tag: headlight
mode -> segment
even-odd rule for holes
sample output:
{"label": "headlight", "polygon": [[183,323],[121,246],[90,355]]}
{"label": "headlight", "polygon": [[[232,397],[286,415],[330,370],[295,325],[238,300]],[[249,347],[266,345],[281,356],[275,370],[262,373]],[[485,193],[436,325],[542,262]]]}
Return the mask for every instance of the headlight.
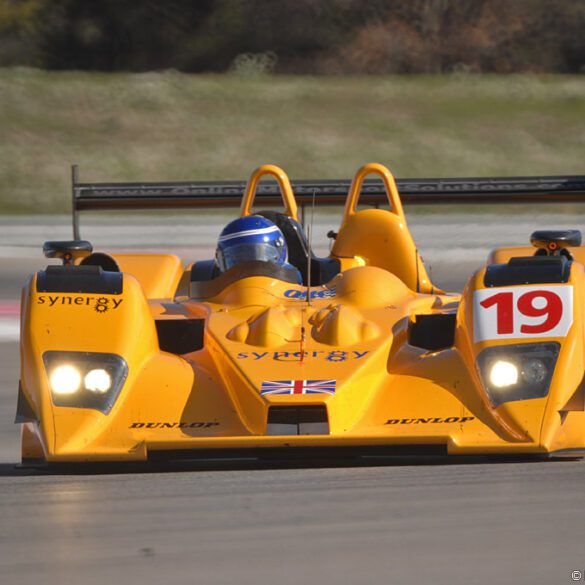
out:
{"label": "headlight", "polygon": [[90,370],[84,379],[86,389],[97,394],[103,394],[108,392],[112,386],[112,379],[109,373],[104,368],[99,368]]}
{"label": "headlight", "polygon": [[53,404],[59,406],[96,409],[105,414],[109,413],[117,398],[128,374],[128,366],[123,358],[115,354],[80,352],[49,351],[42,355],[49,382]]}
{"label": "headlight", "polygon": [[81,376],[78,369],[71,365],[62,365],[54,368],[50,373],[49,380],[52,392],[58,395],[68,395],[73,394],[78,391],[81,384]]}
{"label": "headlight", "polygon": [[477,356],[477,364],[484,387],[493,405],[497,406],[507,402],[537,398],[547,396],[560,348],[560,343],[534,343],[510,345],[486,348]]}
{"label": "headlight", "polygon": [[518,378],[518,369],[516,365],[508,361],[498,360],[489,367],[489,380],[491,385],[497,388],[503,388],[517,384]]}

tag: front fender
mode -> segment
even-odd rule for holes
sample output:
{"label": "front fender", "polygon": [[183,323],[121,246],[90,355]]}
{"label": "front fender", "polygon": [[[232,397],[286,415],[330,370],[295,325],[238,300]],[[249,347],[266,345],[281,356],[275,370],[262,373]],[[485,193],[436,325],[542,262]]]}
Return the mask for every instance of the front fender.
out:
{"label": "front fender", "polygon": [[[45,292],[37,286],[38,275],[33,275],[24,287],[22,298],[21,321],[21,389],[37,417],[36,431],[46,459],[50,461],[55,454],[78,451],[92,443],[96,445],[93,450],[99,458],[100,449],[111,453],[111,446],[120,453],[138,450],[126,424],[112,424],[123,413],[128,420],[140,413],[141,393],[147,392],[153,380],[173,379],[177,386],[190,391],[193,383],[193,371],[183,359],[160,351],[155,324],[141,286],[132,275],[123,274],[123,290],[118,294],[82,292]],[[107,415],[95,409],[57,406],[53,404],[42,355],[48,351],[92,352],[116,354],[124,358],[128,366],[128,376],[112,409]],[[136,452],[136,458],[143,458],[143,454]]]}
{"label": "front fender", "polygon": [[[486,277],[488,268],[483,268],[474,274],[465,287],[457,318],[456,345],[465,357],[486,408],[500,428],[514,441],[538,443],[544,452],[566,448],[567,439],[574,446],[585,445],[585,434],[576,427],[568,434],[562,429],[565,417],[560,413],[581,385],[585,361],[583,321],[583,309],[579,300],[585,295],[585,273],[581,264],[572,263],[567,282],[524,283],[509,282],[501,286],[490,286],[490,279]],[[477,364],[477,356],[486,348],[549,342],[560,343],[560,350],[547,396],[522,400],[506,401],[498,405],[493,405],[483,385]],[[555,295],[561,300],[564,312],[559,326],[538,334],[522,333],[522,323],[537,324],[545,322],[546,316],[531,316],[521,313],[527,302],[519,303],[522,296],[528,293],[533,300],[540,290]],[[503,316],[497,312],[505,310],[497,304],[485,303],[485,299],[492,299],[491,290],[494,296],[503,292],[510,295],[511,313],[505,315],[505,326],[500,329],[497,320]],[[489,327],[482,327],[481,319],[487,320]]]}

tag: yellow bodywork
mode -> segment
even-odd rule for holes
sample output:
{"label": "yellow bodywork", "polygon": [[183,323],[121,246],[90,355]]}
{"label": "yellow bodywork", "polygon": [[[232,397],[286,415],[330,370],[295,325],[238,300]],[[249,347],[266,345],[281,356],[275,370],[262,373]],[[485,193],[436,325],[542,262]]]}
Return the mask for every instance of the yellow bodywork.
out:
{"label": "yellow bodywork", "polygon": [[[331,256],[340,260],[341,272],[325,285],[311,288],[310,303],[306,299],[307,287],[264,276],[244,277],[209,297],[190,297],[180,284],[187,270],[176,255],[128,254],[114,255],[124,275],[121,295],[37,292],[37,273],[29,278],[22,293],[21,390],[35,418],[23,423],[23,460],[43,459],[48,462],[142,461],[154,453],[203,450],[313,447],[444,446],[448,454],[550,454],[585,448],[585,415],[581,388],[584,366],[583,308],[575,301],[573,324],[565,337],[538,340],[560,342],[561,348],[548,396],[493,406],[483,388],[475,358],[483,348],[517,341],[474,341],[473,293],[484,288],[484,269],[475,273],[462,295],[448,295],[433,287],[410,234],[393,177],[383,166],[371,164],[359,170],[354,180]],[[98,352],[121,355],[128,363],[128,375],[111,412],[54,405],[43,360],[46,351]],[[270,407],[325,406],[328,422],[328,434],[274,435],[266,429]],[[155,321],[166,320],[204,319],[203,348],[178,355],[160,350]],[[408,344],[409,329],[418,315],[456,314],[454,345],[434,351]],[[335,380],[335,394],[260,395],[263,381]],[[266,165],[253,173],[240,213],[250,214],[258,181],[267,174],[278,179],[288,216],[296,217],[297,209],[286,173],[276,167]],[[391,209],[356,210],[363,177],[377,173],[386,184]],[[574,299],[584,298],[584,267],[575,261],[568,284],[574,288]],[[503,251],[495,253],[491,261],[502,262]],[[97,297],[107,310],[96,310]]]}

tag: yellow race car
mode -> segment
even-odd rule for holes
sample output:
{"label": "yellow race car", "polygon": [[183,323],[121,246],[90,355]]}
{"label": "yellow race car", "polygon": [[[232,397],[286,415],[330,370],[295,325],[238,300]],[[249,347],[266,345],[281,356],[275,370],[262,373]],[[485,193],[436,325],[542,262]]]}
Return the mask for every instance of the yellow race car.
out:
{"label": "yellow race car", "polygon": [[[268,164],[254,171],[248,183],[86,184],[73,180],[74,241],[44,243],[45,255],[63,260],[29,277],[21,296],[21,373],[16,421],[22,424],[22,463],[118,462],[235,457],[398,455],[485,455],[582,456],[585,452],[585,318],[580,300],[585,299],[585,252],[579,231],[534,232],[531,247],[494,250],[485,266],[470,278],[462,294],[446,294],[433,285],[409,232],[395,179],[385,166],[370,163],[358,170],[352,182],[300,181],[292,184],[282,169]],[[257,212],[272,220],[283,233],[295,271],[263,261],[247,261],[218,272],[216,260],[198,260],[186,266],[173,254],[107,254],[93,251],[90,243],[79,238],[78,212],[86,209],[227,206],[241,199],[240,216],[251,216],[255,198],[266,204],[282,200],[285,212]],[[409,201],[577,199],[585,193],[584,179],[550,179],[402,181],[403,196]],[[345,209],[328,258],[315,257],[299,220],[299,205],[338,203],[345,199]],[[359,201],[377,206],[357,209]],[[258,182],[267,175],[277,183]],[[385,200],[390,209],[376,207]]]}

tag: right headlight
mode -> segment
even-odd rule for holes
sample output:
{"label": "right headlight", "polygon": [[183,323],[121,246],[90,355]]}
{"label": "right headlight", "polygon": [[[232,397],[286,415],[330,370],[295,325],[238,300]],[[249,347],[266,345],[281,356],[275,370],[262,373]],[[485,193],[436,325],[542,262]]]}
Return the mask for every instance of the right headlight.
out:
{"label": "right headlight", "polygon": [[510,345],[486,348],[477,357],[477,364],[484,387],[493,405],[498,406],[503,403],[547,396],[560,348],[560,344],[555,342],[549,343],[534,343]]}
{"label": "right headlight", "polygon": [[86,352],[48,351],[43,354],[43,359],[48,378],[53,404],[59,406],[96,409],[105,414],[109,413],[117,398],[128,374],[128,367],[123,357],[113,354]]}

